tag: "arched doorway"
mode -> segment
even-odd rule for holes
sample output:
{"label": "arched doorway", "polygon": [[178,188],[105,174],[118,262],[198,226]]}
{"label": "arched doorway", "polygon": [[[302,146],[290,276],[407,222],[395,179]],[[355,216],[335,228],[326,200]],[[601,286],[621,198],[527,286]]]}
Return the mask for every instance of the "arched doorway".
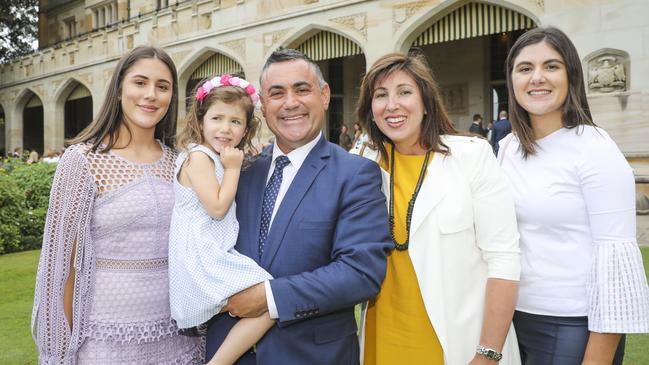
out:
{"label": "arched doorway", "polygon": [[23,151],[29,151],[36,150],[41,155],[43,154],[44,144],[44,122],[43,105],[41,99],[36,94],[32,93],[23,110]]}
{"label": "arched doorway", "polygon": [[208,58],[194,70],[189,78],[185,91],[186,101],[186,107],[188,111],[193,101],[192,95],[195,95],[195,89],[199,84],[208,78],[225,73],[238,75],[245,78],[245,74],[241,65],[233,59],[220,53],[215,53]]}
{"label": "arched doorway", "polygon": [[340,127],[344,122],[352,132],[355,119],[354,112],[356,100],[358,99],[360,84],[365,72],[366,66],[365,56],[360,46],[353,41],[341,35],[331,32],[322,30],[307,35],[307,39],[294,45],[295,48],[301,51],[312,59],[317,62],[322,71],[324,77],[331,89],[331,98],[326,120],[325,135],[332,143],[338,143]]}
{"label": "arched doorway", "polygon": [[504,68],[505,59],[515,40],[527,30],[537,26],[532,19],[516,11],[497,5],[474,1],[450,9],[443,14],[436,14],[435,21],[415,38],[410,49],[417,48],[426,56],[440,86],[445,105],[450,117],[457,128],[466,131],[471,124],[473,114],[482,114],[485,123],[496,118],[499,111],[508,109],[508,99]]}
{"label": "arched doorway", "polygon": [[67,139],[73,138],[87,126],[89,125],[93,117],[93,104],[92,97],[89,90],[81,84],[77,84],[66,99],[64,109],[64,138]]}

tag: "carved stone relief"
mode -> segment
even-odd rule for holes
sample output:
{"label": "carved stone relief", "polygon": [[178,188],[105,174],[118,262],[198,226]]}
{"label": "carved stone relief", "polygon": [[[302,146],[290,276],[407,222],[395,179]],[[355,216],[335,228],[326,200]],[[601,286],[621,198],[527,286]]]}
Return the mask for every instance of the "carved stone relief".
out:
{"label": "carved stone relief", "polygon": [[[408,19],[414,14],[418,11],[425,6],[429,5],[433,2],[429,1],[416,1],[401,5],[397,5],[393,7],[393,15],[392,19],[393,29],[395,31]],[[435,2],[436,4],[438,1]]]}
{"label": "carved stone relief", "polygon": [[284,29],[282,30],[281,30],[269,33],[264,33],[263,38],[264,54],[268,53],[269,50],[286,34],[287,34],[290,29]]}
{"label": "carved stone relief", "polygon": [[83,73],[85,74],[80,74],[77,76],[78,78],[86,83],[86,85],[92,85],[93,83],[93,77],[92,73]]}
{"label": "carved stone relief", "polygon": [[628,55],[626,52],[610,49],[603,49],[593,53],[586,58],[585,64],[588,94],[603,93],[620,92],[629,90],[630,81],[629,78],[629,71],[630,63]]}
{"label": "carved stone relief", "polygon": [[246,42],[245,38],[241,38],[243,39],[238,39],[229,41],[227,42],[223,42],[223,45],[235,51],[241,58],[242,59],[246,59]]}
{"label": "carved stone relief", "polygon": [[449,114],[468,115],[469,111],[468,104],[468,84],[466,83],[459,84],[443,85],[440,89],[443,101],[447,111]]}
{"label": "carved stone relief", "polygon": [[340,24],[348,28],[353,29],[361,33],[364,39],[367,39],[367,17],[366,13],[360,13],[347,16],[330,19],[330,21]]}

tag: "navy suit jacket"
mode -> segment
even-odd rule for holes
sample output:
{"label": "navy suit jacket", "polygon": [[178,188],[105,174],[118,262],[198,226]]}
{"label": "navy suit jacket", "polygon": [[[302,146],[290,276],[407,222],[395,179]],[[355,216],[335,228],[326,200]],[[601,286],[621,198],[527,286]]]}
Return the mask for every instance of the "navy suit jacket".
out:
{"label": "navy suit jacket", "polygon": [[511,123],[508,119],[502,119],[493,123],[492,136],[492,143],[494,151],[497,156],[499,146],[498,142],[512,132]]}
{"label": "navy suit jacket", "polygon": [[[275,278],[270,282],[279,317],[278,322],[257,345],[256,362],[254,354],[248,353],[237,364],[285,365],[298,364],[338,365],[359,363],[359,346],[353,306],[377,295],[385,275],[387,254],[392,246],[384,195],[381,191],[381,173],[376,162],[351,154],[321,137],[297,173],[279,207],[272,223],[261,261],[258,257],[258,243],[263,193],[271,164],[272,146],[266,149],[250,168],[242,172],[236,199],[240,230],[236,249],[255,260]],[[214,352],[214,343],[218,345],[235,321],[228,316],[220,315],[213,320],[208,331],[208,357]]]}

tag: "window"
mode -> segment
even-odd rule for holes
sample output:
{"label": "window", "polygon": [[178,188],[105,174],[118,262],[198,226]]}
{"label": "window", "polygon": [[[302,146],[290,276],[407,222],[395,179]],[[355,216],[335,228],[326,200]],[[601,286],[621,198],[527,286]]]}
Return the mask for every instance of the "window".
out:
{"label": "window", "polygon": [[76,25],[76,21],[74,17],[70,17],[63,20],[65,37],[67,39],[75,37],[77,34]]}
{"label": "window", "polygon": [[118,21],[117,10],[117,4],[115,0],[111,2],[102,4],[102,5],[97,7],[92,10],[93,16],[93,28],[96,29],[105,27],[113,24]]}

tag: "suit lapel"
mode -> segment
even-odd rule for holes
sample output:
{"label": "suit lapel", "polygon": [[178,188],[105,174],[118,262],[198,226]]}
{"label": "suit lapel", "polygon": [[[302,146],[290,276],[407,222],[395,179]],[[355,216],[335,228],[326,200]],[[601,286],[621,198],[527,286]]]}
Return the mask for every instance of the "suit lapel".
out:
{"label": "suit lapel", "polygon": [[283,238],[294,214],[301,201],[319,173],[326,165],[324,159],[329,157],[329,147],[323,136],[310,152],[294,178],[281,203],[273,220],[265,245],[264,255],[262,255],[261,266],[265,268],[270,267],[279,248],[283,242]]}

